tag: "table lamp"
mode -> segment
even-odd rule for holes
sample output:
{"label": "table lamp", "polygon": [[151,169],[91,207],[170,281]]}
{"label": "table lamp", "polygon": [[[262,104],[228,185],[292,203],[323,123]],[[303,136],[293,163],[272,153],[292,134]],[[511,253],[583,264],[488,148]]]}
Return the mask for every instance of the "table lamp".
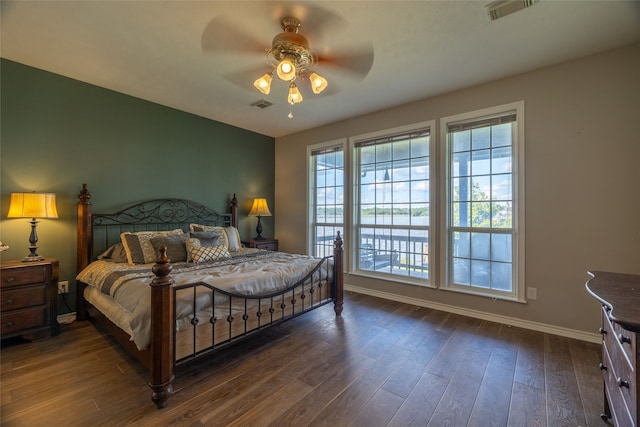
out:
{"label": "table lamp", "polygon": [[248,215],[249,216],[258,216],[258,221],[256,230],[257,234],[256,240],[260,240],[264,239],[261,235],[262,230],[261,221],[261,216],[272,216],[265,198],[254,198],[253,205]]}
{"label": "table lamp", "polygon": [[7,218],[31,218],[31,233],[29,238],[30,246],[30,254],[21,260],[26,262],[43,260],[45,258],[36,254],[38,238],[36,230],[37,224],[36,218],[58,218],[56,203],[56,196],[52,193],[11,193],[10,205]]}

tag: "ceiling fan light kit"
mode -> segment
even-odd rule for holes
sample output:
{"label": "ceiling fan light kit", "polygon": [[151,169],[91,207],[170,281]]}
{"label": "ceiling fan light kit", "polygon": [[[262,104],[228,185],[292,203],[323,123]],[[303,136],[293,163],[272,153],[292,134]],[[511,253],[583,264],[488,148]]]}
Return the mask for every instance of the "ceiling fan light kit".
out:
{"label": "ceiling fan light kit", "polygon": [[[262,94],[269,94],[274,70],[276,75],[281,81],[289,82],[288,103],[292,105],[302,102],[303,98],[294,81],[299,78],[308,78],[313,94],[320,94],[328,85],[327,80],[311,70],[317,60],[310,50],[308,41],[304,36],[298,33],[301,23],[296,17],[285,17],[281,22],[283,32],[273,37],[272,46],[267,52],[267,61],[274,69],[271,73],[267,73],[254,81],[254,85]],[[293,117],[290,110],[289,117]]]}

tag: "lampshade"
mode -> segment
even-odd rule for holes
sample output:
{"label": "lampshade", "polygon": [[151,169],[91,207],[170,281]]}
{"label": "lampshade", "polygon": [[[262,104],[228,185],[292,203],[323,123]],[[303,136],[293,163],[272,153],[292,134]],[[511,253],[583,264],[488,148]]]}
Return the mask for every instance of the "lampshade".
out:
{"label": "lampshade", "polygon": [[270,92],[272,78],[271,74],[267,73],[260,77],[259,79],[255,80],[254,85],[259,91],[266,95],[268,95]]}
{"label": "lampshade", "polygon": [[10,218],[58,218],[56,203],[56,196],[52,193],[11,193],[10,205],[7,217]]}
{"label": "lampshade", "polygon": [[310,75],[310,77],[311,87],[314,93],[317,94],[321,93],[327,86],[328,84],[327,80],[317,74],[318,73],[313,72]]}
{"label": "lampshade", "polygon": [[251,209],[248,216],[272,216],[265,198],[255,198]]}
{"label": "lampshade", "polygon": [[280,79],[286,81],[292,81],[296,76],[296,68],[293,62],[290,58],[285,58],[279,63],[276,69],[277,74]]}
{"label": "lampshade", "polygon": [[291,81],[288,97],[288,101],[291,105],[302,102],[303,98],[298,88],[293,81],[292,83]]}

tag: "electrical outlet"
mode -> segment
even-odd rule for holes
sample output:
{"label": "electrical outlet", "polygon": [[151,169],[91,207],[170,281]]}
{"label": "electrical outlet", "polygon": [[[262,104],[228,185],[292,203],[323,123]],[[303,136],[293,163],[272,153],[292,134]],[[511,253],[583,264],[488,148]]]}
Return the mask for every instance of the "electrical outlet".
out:
{"label": "electrical outlet", "polygon": [[536,300],[537,298],[537,288],[529,287],[527,287],[527,299],[532,300]]}
{"label": "electrical outlet", "polygon": [[58,294],[65,294],[69,292],[69,282],[67,281],[59,281],[58,284]]}

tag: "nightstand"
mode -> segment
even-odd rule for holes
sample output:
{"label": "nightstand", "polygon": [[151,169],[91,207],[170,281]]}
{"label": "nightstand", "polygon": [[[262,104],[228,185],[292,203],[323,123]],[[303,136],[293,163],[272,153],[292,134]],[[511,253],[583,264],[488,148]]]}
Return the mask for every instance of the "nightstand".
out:
{"label": "nightstand", "polygon": [[57,303],[59,263],[56,259],[46,258],[42,261],[24,262],[17,260],[3,261],[0,266],[0,339],[21,335],[25,339],[33,340],[56,335],[59,331],[59,326],[57,320]]}
{"label": "nightstand", "polygon": [[278,239],[270,239],[266,238],[261,240],[252,239],[242,242],[245,246],[249,248],[253,248],[264,249],[274,251],[278,251]]}

